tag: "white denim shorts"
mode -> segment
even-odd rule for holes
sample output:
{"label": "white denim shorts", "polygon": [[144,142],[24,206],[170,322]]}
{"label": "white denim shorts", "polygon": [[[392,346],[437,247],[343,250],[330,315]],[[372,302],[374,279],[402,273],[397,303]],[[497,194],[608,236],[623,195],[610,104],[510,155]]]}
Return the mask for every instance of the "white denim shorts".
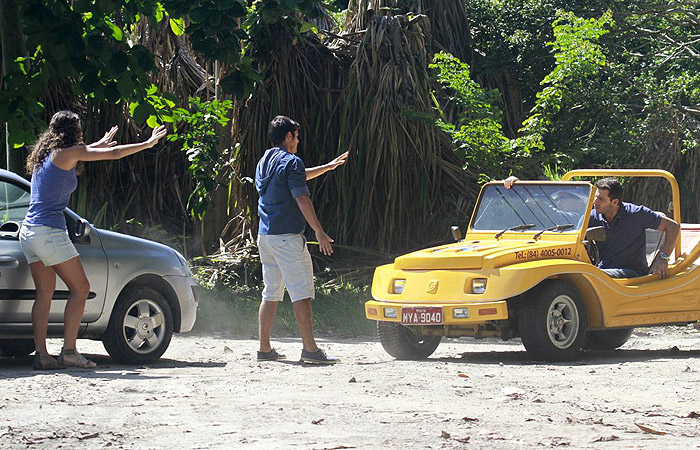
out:
{"label": "white denim shorts", "polygon": [[262,266],[264,286],[262,297],[262,301],[282,301],[285,286],[292,302],[314,297],[313,274],[311,257],[306,244],[306,240],[303,234],[292,234],[272,235],[258,234],[258,245]]}
{"label": "white denim shorts", "polygon": [[46,266],[53,266],[67,261],[79,255],[66,230],[44,226],[23,226],[20,231],[19,238],[20,245],[28,263],[31,264],[40,261]]}

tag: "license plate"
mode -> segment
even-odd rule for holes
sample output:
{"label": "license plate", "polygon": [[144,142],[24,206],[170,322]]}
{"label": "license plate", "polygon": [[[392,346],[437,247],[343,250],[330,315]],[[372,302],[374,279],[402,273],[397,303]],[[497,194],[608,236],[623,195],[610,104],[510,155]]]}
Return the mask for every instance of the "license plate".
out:
{"label": "license plate", "polygon": [[402,312],[401,323],[405,325],[441,325],[443,322],[443,307],[403,307]]}

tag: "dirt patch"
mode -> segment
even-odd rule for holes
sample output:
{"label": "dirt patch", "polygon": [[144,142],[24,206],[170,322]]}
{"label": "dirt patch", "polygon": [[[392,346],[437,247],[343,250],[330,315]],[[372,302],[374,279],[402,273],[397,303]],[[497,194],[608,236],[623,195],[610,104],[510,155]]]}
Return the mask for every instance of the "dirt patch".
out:
{"label": "dirt patch", "polygon": [[[428,361],[397,361],[388,356],[377,341],[356,339],[328,339],[320,342],[329,353],[344,359],[338,366],[316,367],[299,364],[300,344],[296,339],[276,340],[276,347],[289,356],[287,362],[259,363],[254,360],[257,341],[221,334],[177,335],[161,362],[143,367],[113,365],[98,342],[80,342],[81,348],[99,363],[98,370],[41,373],[31,370],[31,358],[0,360],[0,449],[108,448],[123,449],[189,448],[196,449],[243,448],[361,449],[378,448],[438,448],[505,449],[543,447],[625,449],[700,449],[700,333],[690,327],[660,329],[639,329],[621,350],[590,354],[576,363],[537,363],[529,361],[519,341],[456,339],[444,341]],[[58,352],[59,341],[52,341],[50,351]]]}

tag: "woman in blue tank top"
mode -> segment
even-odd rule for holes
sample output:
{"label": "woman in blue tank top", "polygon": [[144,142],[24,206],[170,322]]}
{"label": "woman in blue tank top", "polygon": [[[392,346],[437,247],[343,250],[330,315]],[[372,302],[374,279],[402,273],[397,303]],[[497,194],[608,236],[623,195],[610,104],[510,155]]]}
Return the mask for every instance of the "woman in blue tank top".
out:
{"label": "woman in blue tank top", "polygon": [[[151,137],[142,143],[117,145],[113,138],[118,129],[114,126],[98,141],[87,146],[83,142],[80,119],[78,115],[69,111],[60,111],[52,117],[49,127],[39,137],[32,149],[26,164],[27,171],[32,174],[30,204],[20,232],[20,244],[29,264],[31,273],[36,286],[36,300],[32,309],[32,317],[36,356],[33,367],[40,370],[67,367],[92,368],[97,365],[76,351],[77,335],[90,287],[79,256],[68,235],[63,211],[67,206],[72,193],[77,187],[76,168],[81,162],[118,159],[154,146],[167,133],[163,125],[153,129]],[[64,281],[70,292],[64,312],[64,344],[60,355],[56,359],[47,352],[46,338],[51,301],[55,290],[56,274]]]}

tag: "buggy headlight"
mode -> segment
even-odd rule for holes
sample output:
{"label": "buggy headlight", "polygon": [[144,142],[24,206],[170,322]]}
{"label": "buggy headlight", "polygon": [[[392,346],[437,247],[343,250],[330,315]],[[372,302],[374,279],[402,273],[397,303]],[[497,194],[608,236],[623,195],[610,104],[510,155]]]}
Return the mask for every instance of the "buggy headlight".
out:
{"label": "buggy headlight", "polygon": [[391,292],[389,293],[396,294],[401,294],[403,291],[405,286],[406,280],[404,279],[393,279],[391,285]]}
{"label": "buggy headlight", "polygon": [[469,309],[467,308],[454,308],[453,311],[453,317],[458,319],[469,318]]}
{"label": "buggy headlight", "polygon": [[477,294],[482,294],[485,292],[487,284],[487,279],[485,278],[477,278],[472,280],[472,293]]}
{"label": "buggy headlight", "polygon": [[389,318],[397,318],[398,316],[397,309],[392,307],[386,307],[388,308],[384,308],[384,317]]}

